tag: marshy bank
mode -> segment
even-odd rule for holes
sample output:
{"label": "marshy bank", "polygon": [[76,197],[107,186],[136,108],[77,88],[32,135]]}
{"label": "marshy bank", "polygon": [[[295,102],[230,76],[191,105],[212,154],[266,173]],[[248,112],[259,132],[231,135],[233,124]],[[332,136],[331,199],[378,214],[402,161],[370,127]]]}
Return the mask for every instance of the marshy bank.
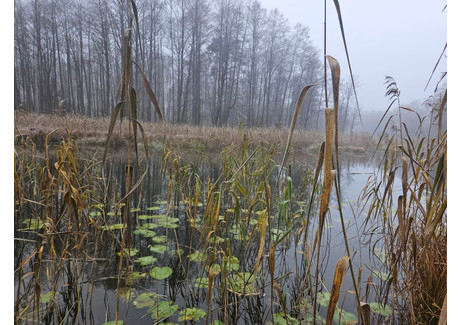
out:
{"label": "marshy bank", "polygon": [[[211,152],[218,152],[226,148],[238,149],[242,145],[243,141],[247,141],[250,147],[262,146],[279,152],[283,150],[290,130],[284,127],[271,127],[267,128],[259,127],[246,128],[243,124],[239,128],[204,126],[194,126],[183,124],[176,125],[159,123],[146,123],[142,122],[149,145],[153,150],[162,150],[163,146],[171,144],[176,150],[185,149],[184,155],[190,149],[205,150]],[[49,143],[58,143],[67,136],[67,130],[71,138],[76,140],[78,145],[82,148],[90,147],[97,148],[105,145],[110,118],[108,117],[92,118],[72,115],[61,116],[49,114],[38,114],[22,111],[15,111],[15,143],[20,144],[20,138],[28,137],[44,149],[45,138],[48,136]],[[359,154],[374,153],[377,141],[368,134],[355,133],[341,135],[341,148],[345,153]],[[323,132],[315,130],[295,130],[292,139],[292,148],[299,153],[309,152],[316,155],[324,138]],[[112,150],[126,151],[129,123],[126,119],[117,123],[112,138]]]}

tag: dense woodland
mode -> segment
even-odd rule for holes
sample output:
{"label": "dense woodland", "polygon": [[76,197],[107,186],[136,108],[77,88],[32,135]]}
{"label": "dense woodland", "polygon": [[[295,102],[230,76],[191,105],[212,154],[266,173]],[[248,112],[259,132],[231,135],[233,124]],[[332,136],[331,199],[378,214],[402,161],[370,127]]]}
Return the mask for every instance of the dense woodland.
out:
{"label": "dense woodland", "polygon": [[[292,27],[278,10],[265,10],[258,1],[234,0],[140,0],[136,1],[139,21],[139,34],[134,23],[132,30],[133,60],[143,66],[167,122],[217,126],[245,124],[251,126],[288,125],[301,88],[310,83],[320,83],[323,78],[321,53],[311,44],[308,27],[299,24]],[[41,113],[69,113],[93,117],[109,115],[117,101],[123,60],[123,33],[133,18],[127,1],[104,0],[88,1],[53,0],[15,0],[15,61],[14,80],[15,108]],[[322,87],[318,86],[310,92],[304,104],[307,114],[302,114],[298,127],[314,128],[322,124],[320,109],[325,107]],[[341,86],[342,96],[340,126],[343,131],[352,129],[356,114],[352,89],[347,83]],[[139,73],[133,73],[133,84],[138,92],[139,118],[145,121],[154,121],[158,118],[145,90]]]}

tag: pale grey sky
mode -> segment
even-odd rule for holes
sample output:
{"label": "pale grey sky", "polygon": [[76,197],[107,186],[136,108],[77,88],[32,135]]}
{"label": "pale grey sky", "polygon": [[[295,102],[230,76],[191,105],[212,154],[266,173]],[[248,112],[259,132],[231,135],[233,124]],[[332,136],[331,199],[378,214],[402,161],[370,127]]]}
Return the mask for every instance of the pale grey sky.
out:
{"label": "pale grey sky", "polygon": [[[442,11],[446,4],[446,0],[387,0],[383,1],[363,0],[341,0],[340,3],[344,27],[353,73],[359,85],[358,98],[362,109],[385,110],[388,104],[385,94],[384,76],[389,75],[395,78],[401,92],[402,103],[408,103],[414,100],[423,100],[431,95],[442,71],[446,71],[447,59],[443,58],[426,91],[424,89],[431,73],[447,41],[447,13]],[[278,8],[292,24],[301,23],[309,27],[311,40],[316,47],[323,51],[323,33],[324,1],[316,0],[259,0],[266,9]],[[339,60],[343,78],[349,78],[349,74],[335,6],[332,0],[327,0],[327,53]]]}

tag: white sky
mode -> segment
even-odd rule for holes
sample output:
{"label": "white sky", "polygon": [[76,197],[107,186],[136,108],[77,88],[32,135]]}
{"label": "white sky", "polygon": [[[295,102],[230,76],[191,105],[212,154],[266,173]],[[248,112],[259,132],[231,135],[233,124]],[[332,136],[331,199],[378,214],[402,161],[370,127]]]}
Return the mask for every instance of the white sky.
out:
{"label": "white sky", "polygon": [[[446,58],[443,58],[426,91],[424,89],[434,67],[447,41],[447,13],[442,11],[446,4],[446,0],[387,0],[383,1],[363,0],[340,0],[340,5],[349,54],[355,80],[359,85],[357,91],[361,109],[383,110],[387,108],[388,102],[385,93],[384,77],[388,75],[394,77],[401,92],[401,102],[407,104],[414,100],[423,100],[432,94],[441,72],[446,71]],[[259,0],[266,9],[278,8],[292,24],[301,23],[310,28],[310,37],[314,45],[323,53],[323,36],[324,0]],[[342,79],[349,79],[349,73],[335,6],[332,0],[327,0],[327,54],[336,58],[341,65]]]}

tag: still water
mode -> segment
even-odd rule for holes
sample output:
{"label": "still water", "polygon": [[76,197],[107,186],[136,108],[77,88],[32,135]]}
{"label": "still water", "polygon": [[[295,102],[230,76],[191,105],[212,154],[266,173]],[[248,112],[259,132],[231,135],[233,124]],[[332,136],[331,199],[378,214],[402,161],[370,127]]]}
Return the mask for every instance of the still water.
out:
{"label": "still water", "polygon": [[[40,302],[41,315],[47,315],[40,323],[53,324],[106,324],[115,319],[117,304],[119,309],[119,319],[126,324],[151,324],[156,322],[214,324],[266,324],[272,322],[272,315],[280,315],[284,308],[294,317],[290,320],[273,318],[277,324],[295,323],[295,318],[304,318],[303,324],[310,324],[312,294],[308,292],[314,272],[308,275],[307,262],[316,260],[306,257],[311,249],[317,216],[315,199],[307,242],[304,236],[289,235],[276,246],[274,278],[282,289],[284,306],[279,303],[280,298],[271,288],[271,279],[267,260],[269,239],[264,244],[266,248],[254,275],[254,265],[259,253],[258,218],[264,213],[255,208],[250,217],[242,205],[237,215],[231,199],[223,199],[218,214],[219,237],[211,233],[201,218],[206,212],[206,197],[202,195],[199,202],[188,201],[170,182],[171,171],[163,167],[161,157],[158,153],[150,159],[146,176],[141,189],[135,192],[131,212],[134,232],[131,238],[132,256],[127,270],[128,278],[122,279],[120,293],[117,298],[119,266],[119,245],[122,230],[116,227],[121,221],[120,210],[112,205],[96,206],[86,212],[99,222],[99,235],[88,241],[87,256],[66,260],[58,277],[53,308],[46,296],[50,289],[49,278],[51,266],[42,268],[41,291],[45,298]],[[378,226],[371,231],[363,226],[366,215],[359,204],[360,195],[367,182],[377,174],[377,162],[368,156],[344,155],[341,164],[342,210],[356,277],[359,272],[361,300],[376,301],[385,274],[371,252],[372,237],[380,236]],[[325,317],[327,306],[327,292],[331,290],[336,263],[346,253],[336,193],[333,190],[322,241],[319,278],[320,294],[319,315]],[[184,172],[176,175],[191,175],[186,168],[201,180],[202,187],[218,180],[223,172],[222,163],[217,159],[206,159],[191,157],[180,162]],[[296,157],[289,170],[296,198],[309,198],[312,189],[304,180],[311,176],[316,157]],[[339,299],[340,314],[335,321],[338,325],[356,321],[356,304],[352,280],[348,268]],[[109,197],[124,197],[126,157],[113,158],[106,173]],[[15,270],[44,238],[38,234],[18,229],[15,233]],[[15,302],[22,289],[29,285],[25,279],[18,288],[19,279],[15,273]],[[292,211],[306,210],[303,201],[290,202]],[[279,238],[287,228],[272,227],[271,238]],[[235,218],[246,218],[249,226],[243,230],[237,227]],[[210,264],[214,275],[213,289],[208,290]],[[20,323],[31,324],[31,315],[25,312]],[[271,189],[277,188],[277,177],[270,177]],[[275,224],[277,211],[274,211],[269,222]],[[35,266],[26,267],[22,274],[26,274]],[[46,264],[51,257],[47,254],[42,263]],[[101,226],[102,214],[106,224]],[[205,243],[214,249],[205,249]],[[291,233],[296,233],[301,223]],[[209,245],[209,239],[214,240],[213,245]],[[367,281],[373,273],[372,281]],[[21,297],[21,301],[31,298]]]}

